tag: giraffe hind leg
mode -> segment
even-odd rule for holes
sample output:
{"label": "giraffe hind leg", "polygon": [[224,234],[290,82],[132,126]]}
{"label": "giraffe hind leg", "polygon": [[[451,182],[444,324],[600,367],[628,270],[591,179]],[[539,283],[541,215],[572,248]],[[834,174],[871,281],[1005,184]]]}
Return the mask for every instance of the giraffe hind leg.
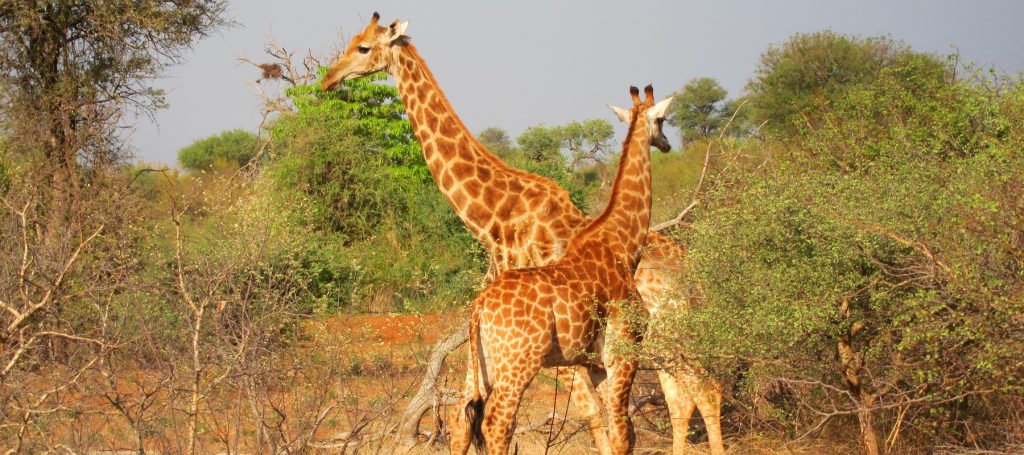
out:
{"label": "giraffe hind leg", "polygon": [[698,393],[695,401],[704,421],[708,436],[711,455],[717,455],[725,454],[724,444],[721,432],[721,390],[719,385],[715,382],[703,384]]}
{"label": "giraffe hind leg", "polygon": [[678,372],[676,379],[682,384],[683,391],[690,395],[704,422],[710,448],[710,454],[715,455],[720,455],[724,453],[724,444],[721,432],[721,387],[719,383],[705,373],[702,368],[694,367],[693,371],[689,369]]}
{"label": "giraffe hind leg", "polygon": [[463,393],[458,403],[453,407],[449,409],[447,423],[449,430],[450,453],[458,455],[464,455],[468,453],[470,445],[475,443],[473,435],[474,417],[468,412],[473,403],[472,393],[472,389],[467,388]]}
{"label": "giraffe hind leg", "polygon": [[516,423],[516,417],[522,396],[527,386],[540,368],[540,364],[528,366],[516,374],[507,374],[501,379],[496,377],[486,405],[481,427],[486,443],[486,454],[507,454],[509,450]]}

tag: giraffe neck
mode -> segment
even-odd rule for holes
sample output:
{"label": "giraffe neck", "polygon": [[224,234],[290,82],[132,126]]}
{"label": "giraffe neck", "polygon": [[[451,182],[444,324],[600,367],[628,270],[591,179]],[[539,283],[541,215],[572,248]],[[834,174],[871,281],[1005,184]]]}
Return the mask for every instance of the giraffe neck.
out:
{"label": "giraffe neck", "polygon": [[455,113],[427,66],[412,44],[395,47],[388,73],[394,78],[428,166],[436,184],[467,228],[492,253],[494,271],[538,265],[563,254],[565,246],[587,221],[585,214],[573,205],[566,191],[548,179],[512,168],[490,153],[475,139]]}
{"label": "giraffe neck", "polygon": [[[396,55],[388,72],[394,77],[415,134],[420,143],[427,165],[437,185],[463,221],[467,221],[465,214],[475,201],[479,200],[482,187],[497,173],[511,172],[510,168],[498,158],[487,151],[471,134],[454,111],[425,63],[412,44],[395,47]],[[486,223],[467,223],[467,227],[479,238],[485,235]],[[499,191],[491,187],[488,191]]]}
{"label": "giraffe neck", "polygon": [[650,142],[644,112],[635,113],[624,143],[618,169],[607,206],[578,236],[573,244],[577,245],[594,236],[609,236],[619,242],[613,245],[617,257],[634,270],[638,265],[648,232],[652,205]]}

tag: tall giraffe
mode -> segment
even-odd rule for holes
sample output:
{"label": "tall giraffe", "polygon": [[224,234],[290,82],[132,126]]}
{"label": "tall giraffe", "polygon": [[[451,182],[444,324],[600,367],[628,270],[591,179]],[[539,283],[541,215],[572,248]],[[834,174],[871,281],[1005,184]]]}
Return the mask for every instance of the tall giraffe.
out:
{"label": "tall giraffe", "polygon": [[[365,30],[352,38],[344,53],[330,69],[322,84],[324,90],[334,89],[344,81],[383,71],[394,78],[430,171],[438,187],[474,236],[486,246],[491,260],[489,278],[504,270],[547,264],[562,255],[566,245],[590,219],[571,202],[567,192],[548,179],[511,168],[484,148],[470,133],[456,114],[424,61],[405,33],[408,23],[395,21],[388,27],[378,25],[379,15],[375,13]],[[706,425],[713,455],[724,453],[719,426],[720,392],[717,384],[689,371],[674,375],[664,371],[659,373],[672,421],[674,453],[685,451],[689,420],[695,408],[699,408]],[[648,249],[635,277],[638,290],[652,315],[665,305],[683,303],[672,290],[673,274],[679,270],[684,251],[670,239],[652,231],[648,236]],[[574,379],[574,370],[563,369],[562,381],[572,385],[576,405],[588,420],[595,443],[602,454],[609,453],[608,440],[603,428],[598,400],[583,380]]]}
{"label": "tall giraffe", "polygon": [[585,365],[608,410],[610,445],[614,455],[631,452],[635,439],[628,411],[629,396],[638,361],[614,352],[618,342],[639,343],[644,324],[632,318],[644,310],[633,280],[647,238],[651,207],[651,144],[666,152],[671,148],[660,127],[671,98],[654,105],[652,87],[647,85],[643,104],[635,86],[630,89],[633,101],[628,132],[618,170],[606,209],[572,239],[562,257],[544,266],[503,271],[473,302],[470,326],[470,342],[466,389],[450,420],[452,453],[466,453],[471,435],[482,442],[488,453],[505,454],[510,446],[521,395],[541,367]]}

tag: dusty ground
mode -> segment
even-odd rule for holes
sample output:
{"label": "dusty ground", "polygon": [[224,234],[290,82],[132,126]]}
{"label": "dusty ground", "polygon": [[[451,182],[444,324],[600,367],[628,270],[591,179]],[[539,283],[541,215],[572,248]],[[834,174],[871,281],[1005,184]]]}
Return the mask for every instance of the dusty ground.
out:
{"label": "dusty ground", "polygon": [[[426,360],[430,344],[459,325],[464,315],[456,313],[420,316],[400,315],[366,315],[332,318],[325,321],[323,335],[333,342],[347,343],[351,352],[357,352],[373,364],[385,359],[393,364],[407,367],[391,382],[376,378],[360,384],[367,394],[388,394],[388,387],[405,387],[406,399],[414,393],[420,378],[420,367]],[[520,426],[536,428],[517,435],[514,442],[518,446],[520,454],[595,454],[590,436],[575,419],[577,415],[568,401],[569,395],[563,390],[555,390],[554,370],[544,369],[535,379],[525,394],[519,416]],[[728,454],[842,454],[855,452],[857,448],[832,441],[823,442],[807,441],[787,444],[778,440],[749,435],[739,438],[727,436]],[[637,414],[636,425],[638,436],[636,454],[671,454],[671,441],[666,409],[649,404]],[[448,447],[443,444],[421,444],[409,450],[401,450],[388,440],[365,447],[360,453],[448,454]],[[450,389],[458,389],[464,379],[465,369],[465,351],[461,348],[449,356],[444,376]],[[655,374],[649,371],[640,373],[634,386],[634,395],[660,393]],[[695,436],[688,453],[696,454],[707,453],[699,416],[695,415],[691,429]],[[428,413],[421,423],[421,431],[428,433],[436,431],[436,417]],[[546,418],[553,413],[561,417],[553,421]],[[399,410],[406,403],[403,399],[398,405]]]}
{"label": "dusty ground", "polygon": [[[370,454],[385,453],[434,454],[447,453],[447,446],[437,439],[439,416],[447,413],[442,407],[428,413],[421,422],[422,442],[410,450],[399,450],[392,436],[406,403],[418,388],[431,344],[457,327],[465,315],[456,312],[430,315],[349,315],[305,321],[300,344],[255,359],[260,372],[249,383],[231,378],[206,378],[207,395],[203,398],[198,446],[200,453],[279,453]],[[113,387],[102,377],[90,378],[71,400],[92,411],[53,421],[48,431],[77,453],[120,453],[134,449],[141,434],[147,453],[183,453],[188,422],[184,409],[189,395],[181,391],[181,376],[161,384],[162,376],[143,367],[117,379]],[[554,370],[542,370],[524,396],[519,417],[521,432],[515,439],[520,454],[596,454],[565,390],[555,390]],[[648,404],[636,414],[639,454],[670,453],[671,441],[665,408]],[[730,454],[844,453],[843,448],[785,444],[748,435],[742,440],[726,434]],[[465,377],[465,349],[452,353],[440,380],[441,388],[457,392]],[[635,396],[659,392],[653,372],[641,372],[634,386]],[[156,391],[134,424],[113,408],[115,402],[135,413],[134,403],[143,403],[144,392]],[[704,453],[699,424],[695,419],[692,453]],[[210,372],[230,371],[212,364]]]}
{"label": "dusty ground", "polygon": [[[365,315],[327,319],[322,335],[334,342],[347,343],[355,353],[363,358],[364,369],[373,370],[383,363],[399,368],[401,372],[390,381],[371,379],[362,383],[360,387],[368,394],[388,395],[393,392],[385,390],[400,383],[407,398],[415,392],[421,372],[419,367],[426,361],[430,344],[459,325],[461,315],[457,314],[419,316],[399,315]],[[552,371],[545,370],[538,377],[525,394],[519,420],[524,425],[538,426],[538,430],[520,434],[516,439],[520,446],[520,453],[543,453],[550,433],[551,454],[589,453],[590,436],[579,432],[579,423],[557,419],[548,425],[540,426],[553,411],[560,416],[565,416],[568,394],[563,390],[555,391]],[[464,349],[459,349],[449,357],[442,381],[448,389],[457,390],[462,383],[465,372]],[[430,446],[422,444],[408,453],[415,454],[447,453],[447,447],[441,444]],[[429,412],[421,423],[421,430],[429,434],[437,430],[437,417]],[[394,446],[387,446],[385,451],[395,450]],[[570,408],[569,417],[576,415]],[[403,399],[399,407],[406,403]]]}
{"label": "dusty ground", "polygon": [[[414,393],[420,377],[419,365],[425,362],[430,344],[457,326],[462,315],[457,314],[419,316],[397,315],[366,315],[328,319],[325,323],[323,335],[333,342],[347,343],[353,352],[360,353],[370,366],[383,361],[407,367],[403,372],[408,389],[407,395]],[[519,416],[520,426],[534,429],[515,436],[522,454],[543,453],[556,454],[593,454],[591,438],[576,418],[577,414],[569,402],[569,394],[564,390],[555,390],[554,370],[545,369],[538,375],[525,394]],[[666,437],[667,413],[653,405],[645,408],[638,424],[638,453],[670,453],[671,439]],[[449,357],[443,382],[455,391],[462,383],[465,372],[465,350],[460,348]],[[653,373],[645,373],[638,377],[637,390],[649,392],[658,388]],[[415,454],[447,453],[447,446],[440,444],[429,446],[422,444],[408,453]],[[368,393],[385,393],[383,389],[393,386],[385,382],[370,381],[362,385]],[[429,414],[421,422],[421,430],[428,434],[436,430],[436,416]],[[694,445],[694,453],[700,453],[700,445]],[[553,420],[547,418],[553,413],[560,417]],[[395,450],[394,446],[386,446],[386,451]]]}

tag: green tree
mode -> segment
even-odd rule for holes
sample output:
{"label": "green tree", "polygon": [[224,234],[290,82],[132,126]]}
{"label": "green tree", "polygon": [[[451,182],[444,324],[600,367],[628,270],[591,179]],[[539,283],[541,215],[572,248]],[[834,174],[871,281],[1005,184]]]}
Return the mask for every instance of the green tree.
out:
{"label": "green tree", "polygon": [[291,88],[288,92],[297,109],[297,115],[282,118],[271,130],[276,164],[271,174],[286,189],[302,192],[312,204],[309,214],[314,225],[343,236],[346,243],[364,239],[372,235],[378,225],[403,209],[397,202],[405,198],[400,195],[429,181],[429,174],[394,87],[376,82],[384,77],[373,76],[346,82],[340,90],[325,93],[315,84]]}
{"label": "green tree", "polygon": [[310,279],[307,285],[315,308],[332,311],[375,300],[386,311],[417,308],[434,303],[444,308],[466,302],[484,270],[483,252],[444,199],[431,178],[395,88],[380,82],[384,76],[372,76],[345,82],[340,90],[324,94],[317,83],[289,90],[297,114],[282,117],[271,129],[273,144],[266,173],[281,208],[294,223],[313,231],[303,252],[303,263]]}
{"label": "green tree", "polygon": [[842,95],[849,86],[875,80],[883,68],[899,66],[909,58],[924,58],[930,61],[932,67],[942,67],[943,63],[933,57],[913,51],[903,43],[887,37],[862,38],[840,34],[827,30],[819,32],[793,35],[784,45],[770,47],[762,54],[754,77],[747,85],[757,122],[767,121],[766,128],[771,132],[789,137],[796,133],[796,127],[814,115],[808,111],[820,100],[831,100]]}
{"label": "green tree", "polygon": [[209,169],[216,163],[221,162],[244,166],[254,157],[258,149],[257,139],[255,135],[243,130],[231,130],[199,140],[178,151],[178,160],[182,167],[194,171],[200,171]]}
{"label": "green tree", "polygon": [[495,127],[488,127],[478,133],[477,138],[480,143],[492,153],[500,157],[504,158],[510,155],[514,149],[514,145],[511,138],[505,130]]}
{"label": "green tree", "polygon": [[[0,430],[0,444],[14,453],[38,453],[55,444],[54,431],[67,416],[55,416],[54,409],[67,409],[67,393],[76,388],[83,397],[97,392],[98,383],[85,384],[84,378],[108,373],[118,364],[143,365],[132,354],[144,338],[159,331],[124,323],[131,318],[158,320],[163,316],[142,295],[153,291],[161,303],[182,302],[179,295],[165,287],[146,272],[149,240],[155,233],[138,198],[128,190],[132,178],[119,167],[127,156],[123,133],[128,109],[147,115],[166,105],[161,92],[151,84],[168,66],[181,61],[189,47],[224,24],[225,1],[111,0],[7,0],[0,2],[0,128],[4,135],[1,156],[6,184],[0,197],[0,365],[0,414],[5,425]],[[76,404],[77,411],[105,413],[96,406]],[[152,357],[145,357],[144,367],[153,366]],[[193,452],[192,437],[183,452]],[[177,372],[186,364],[175,362]]]}
{"label": "green tree", "polygon": [[564,164],[564,158],[560,153],[562,139],[557,127],[552,128],[542,125],[537,125],[529,128],[519,135],[516,140],[519,146],[519,154],[524,158],[530,161],[537,162],[550,162],[558,164]]}
{"label": "green tree", "polygon": [[681,139],[686,142],[692,141],[696,139],[707,139],[712,136],[717,135],[718,131],[728,119],[727,105],[726,101],[727,91],[713,78],[703,77],[694,79],[684,85],[681,91],[675,94],[675,98],[670,108],[668,123],[679,128]]}
{"label": "green tree", "polygon": [[574,121],[564,125],[552,127],[541,125],[530,127],[517,138],[520,153],[528,159],[539,162],[547,161],[560,164],[566,164],[573,170],[588,161],[602,163],[612,151],[614,130],[610,122],[602,119],[590,119],[582,122]]}
{"label": "green tree", "polygon": [[612,124],[605,119],[591,119],[581,122],[574,121],[557,128],[556,132],[560,139],[562,148],[568,155],[570,169],[576,170],[587,162],[603,164],[609,155],[613,153],[614,145],[613,135],[614,131]]}
{"label": "green tree", "polygon": [[40,153],[44,166],[37,170],[48,177],[55,198],[64,200],[63,207],[68,210],[79,189],[80,165],[109,163],[122,157],[123,143],[119,135],[125,108],[130,107],[147,114],[165,105],[162,91],[149,84],[170,65],[181,61],[185,51],[198,40],[225,24],[223,14],[227,3],[222,0],[200,0],[185,2],[163,0],[117,1],[102,0],[89,2],[54,0],[50,1],[5,1],[0,4],[0,84],[0,114],[8,145],[22,155]]}

